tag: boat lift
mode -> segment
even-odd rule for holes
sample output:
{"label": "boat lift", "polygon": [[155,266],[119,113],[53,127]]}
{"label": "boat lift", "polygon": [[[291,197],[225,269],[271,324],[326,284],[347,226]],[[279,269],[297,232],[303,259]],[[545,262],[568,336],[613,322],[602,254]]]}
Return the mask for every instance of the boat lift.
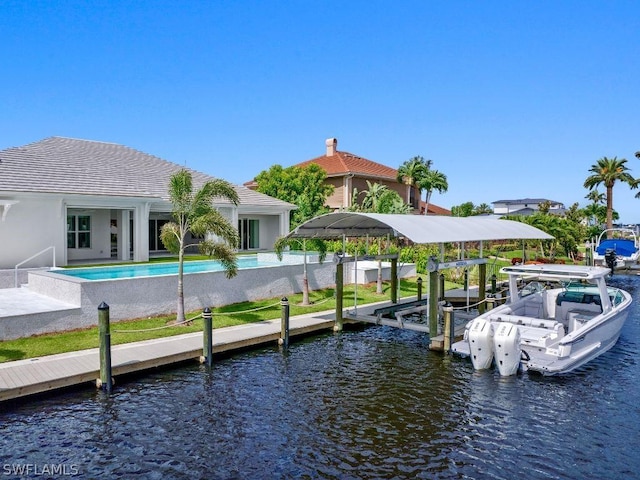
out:
{"label": "boat lift", "polygon": [[[397,320],[390,319],[393,325],[428,332],[432,341],[438,334],[439,286],[439,271],[448,268],[478,265],[480,274],[478,292],[478,298],[484,299],[486,295],[486,259],[482,258],[482,241],[521,239],[553,239],[551,235],[524,223],[490,217],[459,217],[398,214],[383,214],[352,212],[337,212],[318,216],[298,226],[288,234],[288,238],[309,238],[332,239],[350,237],[382,237],[387,236],[402,237],[413,243],[438,244],[443,258],[444,243],[480,242],[480,258],[439,263],[433,256],[428,262],[429,282],[429,291],[426,304],[398,303],[398,254],[391,254],[360,257],[369,260],[391,260],[391,297],[392,309],[386,314],[393,313]],[[358,258],[337,254],[334,258],[336,265],[336,309],[334,331],[342,331],[344,318],[381,324],[388,320],[382,314],[370,316],[358,315],[356,305],[353,314],[343,311],[344,263],[357,262]],[[403,311],[408,312],[410,308],[420,312],[428,312],[428,327],[405,321]],[[485,302],[478,304],[479,310],[485,308]]]}
{"label": "boat lift", "polygon": [[[442,345],[442,340],[438,339],[439,333],[439,320],[443,318],[445,307],[449,305],[439,281],[440,271],[447,269],[479,265],[478,311],[483,314],[485,308],[486,286],[486,271],[487,259],[483,258],[462,260],[440,263],[435,258],[431,258],[428,264],[430,292],[426,298],[422,298],[422,288],[419,282],[417,299],[413,301],[397,303],[397,287],[398,283],[397,270],[393,265],[397,262],[397,255],[368,256],[367,259],[391,259],[392,264],[391,287],[391,305],[377,308],[370,314],[358,314],[357,303],[352,311],[343,311],[342,302],[336,306],[336,331],[342,330],[342,319],[364,322],[423,332],[428,334],[432,340],[432,348],[439,349],[436,345]],[[467,302],[467,311],[460,311],[457,316],[466,322],[479,312],[469,312],[470,303],[469,288],[466,289]],[[339,257],[338,266],[350,261],[357,262],[358,257]],[[337,281],[336,296],[341,299],[343,293],[342,282]],[[426,323],[413,321],[409,319],[417,314],[422,318],[426,312]],[[338,268],[337,279],[342,275]],[[445,325],[444,330],[449,330]]]}

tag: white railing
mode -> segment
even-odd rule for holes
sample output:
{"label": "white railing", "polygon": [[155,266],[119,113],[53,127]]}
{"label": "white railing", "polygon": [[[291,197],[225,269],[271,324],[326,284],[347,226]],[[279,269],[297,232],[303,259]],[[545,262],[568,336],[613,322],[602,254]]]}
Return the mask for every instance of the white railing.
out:
{"label": "white railing", "polygon": [[19,263],[15,266],[15,287],[17,288],[19,287],[18,280],[18,269],[20,266],[41,255],[49,250],[53,250],[53,254],[52,267],[54,268],[56,267],[56,263],[55,246],[50,246],[35,254],[23,261]]}

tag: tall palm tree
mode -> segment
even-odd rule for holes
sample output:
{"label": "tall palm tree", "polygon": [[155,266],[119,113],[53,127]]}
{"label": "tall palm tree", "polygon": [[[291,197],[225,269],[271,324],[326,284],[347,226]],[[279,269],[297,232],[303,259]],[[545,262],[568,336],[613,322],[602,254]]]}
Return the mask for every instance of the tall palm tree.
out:
{"label": "tall palm tree", "polygon": [[[235,205],[239,203],[238,195],[233,186],[224,180],[217,179],[206,182],[200,189],[194,192],[191,171],[182,169],[171,176],[168,191],[173,208],[172,213],[174,220],[163,225],[160,236],[162,242],[169,252],[178,254],[179,261],[178,274],[178,299],[176,323],[185,322],[183,272],[184,254],[187,247],[197,245],[201,252],[219,260],[225,269],[227,278],[235,276],[237,272],[237,265],[235,249],[239,242],[238,232],[234,227],[213,205],[213,199],[218,198],[227,199]],[[192,237],[202,237],[208,234],[212,234],[223,241],[205,240],[187,244],[187,236],[190,232]]]}
{"label": "tall palm tree", "polygon": [[606,191],[606,206],[607,210],[606,217],[606,228],[611,229],[613,225],[612,217],[613,215],[613,188],[616,182],[620,182],[627,183],[632,189],[638,185],[633,176],[629,175],[629,170],[626,165],[627,159],[620,159],[603,157],[593,164],[589,170],[592,174],[585,179],[584,187],[592,190],[601,184],[605,185]]}
{"label": "tall palm tree", "polygon": [[448,183],[446,175],[439,171],[428,169],[419,181],[419,188],[426,190],[426,198],[425,215],[428,215],[428,208],[431,196],[433,191],[436,190],[440,193],[445,193],[448,189]]}
{"label": "tall palm tree", "polygon": [[415,156],[402,164],[397,171],[397,178],[398,182],[408,185],[414,189],[414,198],[416,203],[415,207],[418,208],[422,190],[420,186],[420,182],[427,171],[431,168],[432,160],[426,160],[421,156]]}

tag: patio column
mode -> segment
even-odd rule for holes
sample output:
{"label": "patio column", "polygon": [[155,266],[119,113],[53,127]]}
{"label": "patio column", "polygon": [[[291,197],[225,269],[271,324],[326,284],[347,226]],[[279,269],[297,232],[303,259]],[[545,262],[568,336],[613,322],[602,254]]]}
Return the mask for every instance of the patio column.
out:
{"label": "patio column", "polygon": [[133,237],[134,242],[133,249],[133,260],[136,262],[145,262],[149,260],[149,218],[150,204],[149,202],[136,206],[134,212],[133,230],[134,228]]}
{"label": "patio column", "polygon": [[279,226],[280,236],[284,236],[288,234],[290,230],[290,224],[289,219],[290,215],[290,211],[285,211],[281,213],[280,212],[279,221]]}
{"label": "patio column", "polygon": [[130,241],[131,237],[130,220],[130,210],[119,210],[117,214],[117,242],[118,260],[125,261],[130,260]]}

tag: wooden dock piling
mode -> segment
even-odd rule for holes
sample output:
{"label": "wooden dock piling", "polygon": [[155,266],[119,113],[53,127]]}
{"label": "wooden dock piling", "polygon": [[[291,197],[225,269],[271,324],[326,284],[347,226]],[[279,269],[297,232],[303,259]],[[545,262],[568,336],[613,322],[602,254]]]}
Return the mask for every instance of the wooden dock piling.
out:
{"label": "wooden dock piling", "polygon": [[113,384],[112,377],[111,352],[110,329],[110,317],[109,306],[103,301],[98,307],[99,333],[100,367],[100,377],[97,383],[98,387],[103,388],[107,393],[111,393]]}
{"label": "wooden dock piling", "polygon": [[287,297],[283,297],[281,300],[281,330],[280,337],[278,343],[286,350],[289,344],[289,303]]}
{"label": "wooden dock piling", "polygon": [[213,336],[212,313],[210,307],[205,307],[202,314],[203,322],[203,361],[208,367],[212,367],[213,361]]}
{"label": "wooden dock piling", "polygon": [[448,353],[451,349],[451,346],[455,337],[454,328],[454,312],[453,307],[450,303],[446,303],[443,308],[444,320],[444,341],[443,350]]}

